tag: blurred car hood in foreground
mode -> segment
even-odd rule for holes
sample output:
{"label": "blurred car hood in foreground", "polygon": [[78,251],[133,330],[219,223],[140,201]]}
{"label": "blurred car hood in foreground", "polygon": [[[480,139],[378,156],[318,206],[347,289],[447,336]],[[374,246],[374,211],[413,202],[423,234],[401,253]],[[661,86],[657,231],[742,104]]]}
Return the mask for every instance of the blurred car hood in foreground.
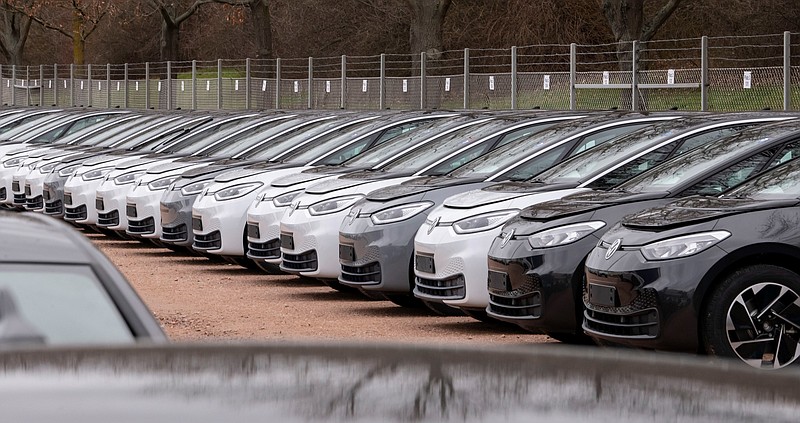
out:
{"label": "blurred car hood in foreground", "polygon": [[653,354],[642,355],[629,351],[572,348],[554,344],[513,346],[502,348],[433,347],[381,345],[300,344],[285,343],[252,345],[196,345],[146,346],[137,348],[9,350],[0,352],[0,399],[4,421],[114,422],[323,421],[527,421],[569,422],[587,420],[595,422],[667,421],[704,422],[796,421],[800,398],[800,374],[795,370],[772,372],[757,371],[741,364],[683,355]]}

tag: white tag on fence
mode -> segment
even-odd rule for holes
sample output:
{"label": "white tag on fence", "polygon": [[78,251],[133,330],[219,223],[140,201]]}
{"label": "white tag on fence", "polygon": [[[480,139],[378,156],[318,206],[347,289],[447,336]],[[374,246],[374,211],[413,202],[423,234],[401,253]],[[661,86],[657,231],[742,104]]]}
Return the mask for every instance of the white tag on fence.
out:
{"label": "white tag on fence", "polygon": [[[10,80],[7,80],[7,87],[10,87]],[[65,82],[65,88],[66,86],[66,80]]]}
{"label": "white tag on fence", "polygon": [[51,89],[52,87],[52,80],[48,80],[48,89]]}
{"label": "white tag on fence", "polygon": [[489,90],[494,91],[495,89],[495,80],[494,76],[489,76]]}
{"label": "white tag on fence", "polygon": [[667,74],[667,84],[672,85],[675,83],[675,70],[673,69],[668,69]]}
{"label": "white tag on fence", "polygon": [[448,78],[445,78],[445,91],[448,92],[450,91],[451,84],[451,80],[448,76]]}
{"label": "white tag on fence", "polygon": [[84,88],[84,82],[82,79],[80,82],[80,89],[83,90]]}
{"label": "white tag on fence", "polygon": [[265,80],[263,81],[262,82],[262,92],[265,91],[266,91],[267,83],[267,81]]}
{"label": "white tag on fence", "polygon": [[751,88],[752,80],[752,72],[750,71],[745,71],[743,77],[743,88],[745,89],[749,89]]}
{"label": "white tag on fence", "polygon": [[205,81],[207,82],[206,85],[206,90],[209,91],[210,91],[210,80]]}
{"label": "white tag on fence", "polygon": [[368,86],[368,81],[366,80],[362,80],[362,92],[367,92]]}
{"label": "white tag on fence", "polygon": [[331,81],[327,79],[325,87],[326,93],[330,93],[331,91]]}
{"label": "white tag on fence", "polygon": [[157,90],[158,91],[160,92],[162,88],[162,82],[160,81],[158,81]]}
{"label": "white tag on fence", "polygon": [[100,81],[98,81],[98,91],[102,91],[102,86]]}
{"label": "white tag on fence", "polygon": [[67,81],[65,78],[64,83],[64,88],[67,88]]}
{"label": "white tag on fence", "polygon": [[408,81],[407,79],[403,79],[402,82],[402,92],[406,93],[407,91],[408,93]]}
{"label": "white tag on fence", "polygon": [[117,81],[116,86],[116,91],[120,91],[120,83],[121,82]]}
{"label": "white tag on fence", "polygon": [[544,75],[543,78],[543,89],[545,90],[549,90],[550,88],[550,75]]}
{"label": "white tag on fence", "polygon": [[610,75],[608,71],[603,71],[602,76],[602,84],[605,85],[609,85],[610,83]]}
{"label": "white tag on fence", "polygon": [[135,91],[139,91],[139,81],[135,81]]}
{"label": "white tag on fence", "polygon": [[185,91],[185,81],[181,81],[181,91]]}
{"label": "white tag on fence", "polygon": [[239,80],[235,80],[235,91],[238,91],[239,89]]}
{"label": "white tag on fence", "polygon": [[299,81],[294,81],[293,88],[295,93],[298,93],[300,89]]}

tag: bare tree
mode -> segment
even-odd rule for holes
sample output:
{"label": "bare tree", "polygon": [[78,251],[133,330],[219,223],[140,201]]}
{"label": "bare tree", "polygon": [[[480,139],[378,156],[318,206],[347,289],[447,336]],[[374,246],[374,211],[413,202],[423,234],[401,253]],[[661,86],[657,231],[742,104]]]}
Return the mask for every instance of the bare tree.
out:
{"label": "bare tree", "polygon": [[4,0],[0,3],[0,17],[2,24],[2,29],[0,32],[0,51],[1,52],[7,64],[18,65],[22,63],[22,56],[32,22],[31,18],[14,7],[14,1]]}
{"label": "bare tree", "polygon": [[669,0],[649,19],[645,19],[645,0],[603,0],[602,4],[603,10],[615,39],[618,43],[618,55],[620,62],[620,70],[629,70],[631,66],[630,46],[625,45],[633,41],[640,41],[645,42],[651,40],[656,33],[664,24],[677,8],[682,0]]}
{"label": "bare tree", "polygon": [[162,19],[161,41],[160,48],[160,59],[163,61],[172,61],[181,59],[180,50],[180,26],[197,11],[201,5],[216,1],[214,0],[195,0],[181,12],[177,12],[176,2],[161,0],[149,0],[150,3],[160,15]]}
{"label": "bare tree", "polygon": [[419,59],[416,55],[422,52],[426,52],[428,56],[435,59],[440,57],[443,50],[443,26],[445,17],[451,4],[451,0],[405,0],[409,10],[411,19],[409,32],[411,53],[414,57],[415,69],[418,65]]}

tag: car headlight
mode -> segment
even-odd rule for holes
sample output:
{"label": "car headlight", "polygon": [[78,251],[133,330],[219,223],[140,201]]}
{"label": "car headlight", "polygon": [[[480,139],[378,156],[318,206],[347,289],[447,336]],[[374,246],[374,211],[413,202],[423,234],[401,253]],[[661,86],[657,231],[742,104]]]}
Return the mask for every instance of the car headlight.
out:
{"label": "car headlight", "polygon": [[202,192],[212,181],[205,181],[203,182],[199,182],[187,185],[181,188],[181,193],[185,196],[190,196],[198,194]]}
{"label": "car headlight", "polygon": [[52,163],[41,166],[38,171],[43,174],[47,174],[53,171],[57,165],[59,163]]}
{"label": "car headlight", "polygon": [[682,236],[668,239],[652,243],[641,247],[641,252],[647,260],[656,261],[690,256],[701,252],[729,237],[731,233],[724,231],[713,231]]}
{"label": "car headlight", "polygon": [[72,175],[81,165],[71,165],[73,166],[68,166],[61,169],[58,171],[60,177],[68,177]]}
{"label": "car headlight", "polygon": [[492,212],[478,215],[463,219],[453,223],[453,229],[458,234],[466,234],[479,232],[489,230],[498,227],[519,213],[519,210],[502,210],[504,211]]}
{"label": "car headlight", "polygon": [[434,202],[423,202],[411,203],[388,208],[374,213],[370,216],[371,221],[376,225],[394,223],[408,219],[420,213],[434,205]]}
{"label": "car headlight", "polygon": [[107,167],[103,168],[96,169],[83,173],[82,178],[84,181],[88,181],[95,180],[102,178],[112,171],[115,167]]}
{"label": "car headlight", "polygon": [[335,213],[346,209],[350,207],[363,197],[363,195],[353,195],[349,196],[344,196],[322,201],[309,206],[309,214],[314,215],[322,215]]}
{"label": "car headlight", "polygon": [[244,184],[236,185],[223,189],[217,191],[214,195],[215,199],[221,201],[233,199],[242,197],[254,191],[262,186],[263,184],[259,182],[249,183]]}
{"label": "car headlight", "polygon": [[[290,206],[292,202],[296,197],[304,192],[304,190],[299,190],[287,193],[275,197],[272,199],[274,207],[286,207]],[[265,201],[269,199],[265,196],[261,198],[261,201]]]}
{"label": "car headlight", "polygon": [[6,168],[17,167],[21,165],[25,158],[19,157],[15,158],[13,158],[3,162],[3,166]]}
{"label": "car headlight", "polygon": [[528,237],[528,241],[532,248],[545,248],[569,244],[577,241],[585,237],[606,225],[604,221],[592,221],[588,222],[584,222],[562,226],[546,230],[533,234]]}
{"label": "car headlight", "polygon": [[136,179],[145,174],[145,172],[133,172],[127,173],[116,177],[113,181],[116,185],[124,185],[133,183]]}
{"label": "car headlight", "polygon": [[147,185],[149,189],[155,191],[167,189],[173,181],[179,177],[177,176],[167,177],[158,179],[151,182]]}

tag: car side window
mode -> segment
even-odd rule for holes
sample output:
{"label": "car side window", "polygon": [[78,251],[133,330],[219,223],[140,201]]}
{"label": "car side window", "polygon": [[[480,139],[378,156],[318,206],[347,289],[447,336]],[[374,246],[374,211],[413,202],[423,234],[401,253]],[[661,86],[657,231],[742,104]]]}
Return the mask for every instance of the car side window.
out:
{"label": "car side window", "polygon": [[488,143],[481,143],[478,145],[474,146],[447,160],[430,170],[425,172],[426,175],[443,175],[484,154],[492,146]]}
{"label": "car side window", "polygon": [[552,126],[557,122],[543,122],[537,124],[516,129],[505,134],[503,134],[501,139],[497,143],[496,147],[500,147],[518,139],[529,136],[537,132],[539,132]]}
{"label": "car side window", "polygon": [[540,155],[494,179],[498,181],[511,180],[520,181],[530,179],[547,169],[553,166],[564,153],[567,147],[565,146],[560,146]]}
{"label": "car side window", "polygon": [[[424,124],[429,121],[423,120],[418,120],[420,121],[409,122],[390,128],[385,131],[374,141],[374,145],[379,145],[396,137],[404,134],[411,131]],[[365,145],[360,147],[363,149]]]}
{"label": "car side window", "polygon": [[718,195],[724,191],[739,184],[752,175],[758,172],[767,163],[775,152],[762,152],[743,160],[707,178],[684,191],[681,195]]}
{"label": "car side window", "polygon": [[770,163],[769,167],[771,168],[790,160],[795,158],[800,157],[800,142],[794,142],[785,146],[773,159]]}
{"label": "car side window", "polygon": [[617,126],[599,131],[586,136],[576,145],[575,149],[571,152],[570,156],[580,153],[621,135],[623,135],[652,124],[653,123],[641,123],[637,124]]}
{"label": "car side window", "polygon": [[749,124],[747,125],[742,125],[731,127],[721,128],[697,134],[686,138],[682,144],[678,147],[674,153],[674,155],[679,155],[700,146],[704,145],[709,142],[731,135],[735,134],[747,128],[755,126],[755,124]]}
{"label": "car side window", "polygon": [[637,175],[650,169],[664,161],[671,153],[675,147],[674,143],[671,143],[648,153],[623,165],[600,178],[588,185],[589,188],[605,190],[620,184]]}

